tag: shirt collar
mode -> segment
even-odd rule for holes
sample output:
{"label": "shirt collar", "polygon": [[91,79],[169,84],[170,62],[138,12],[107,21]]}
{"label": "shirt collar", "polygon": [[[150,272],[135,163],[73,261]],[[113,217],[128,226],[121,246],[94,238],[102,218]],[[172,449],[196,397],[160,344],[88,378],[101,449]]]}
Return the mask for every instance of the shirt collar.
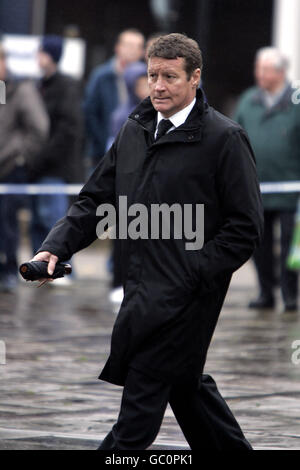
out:
{"label": "shirt collar", "polygon": [[[168,120],[172,121],[173,127],[169,129],[171,130],[170,131],[177,127],[178,127],[184,123],[190,113],[196,102],[196,96],[191,103],[187,106],[173,115],[168,118]],[[163,119],[165,119],[159,111],[157,114],[157,123],[156,130],[160,122]]]}
{"label": "shirt collar", "polygon": [[270,93],[264,90],[263,91],[263,97],[265,105],[269,108],[276,105],[281,99],[286,92],[289,86],[289,84],[287,81],[283,86],[277,93],[273,94]]}

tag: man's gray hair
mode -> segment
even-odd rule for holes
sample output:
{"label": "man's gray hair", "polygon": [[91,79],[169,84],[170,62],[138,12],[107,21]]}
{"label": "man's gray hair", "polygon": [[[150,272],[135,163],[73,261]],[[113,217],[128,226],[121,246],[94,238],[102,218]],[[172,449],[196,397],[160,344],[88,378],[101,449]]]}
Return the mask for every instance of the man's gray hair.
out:
{"label": "man's gray hair", "polygon": [[285,71],[287,70],[289,66],[289,59],[276,48],[274,47],[265,47],[260,49],[259,49],[256,54],[256,61],[261,59],[265,59],[270,60],[276,69]]}

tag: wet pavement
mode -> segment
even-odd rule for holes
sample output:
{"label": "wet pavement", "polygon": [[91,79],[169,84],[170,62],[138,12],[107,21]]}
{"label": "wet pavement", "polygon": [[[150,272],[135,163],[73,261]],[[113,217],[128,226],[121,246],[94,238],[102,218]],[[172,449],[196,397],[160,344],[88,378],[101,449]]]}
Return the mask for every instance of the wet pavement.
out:
{"label": "wet pavement", "polygon": [[[0,339],[6,343],[6,365],[0,365],[0,449],[95,449],[111,428],[118,415],[122,389],[96,379],[108,355],[111,331],[115,317],[108,299],[109,287],[109,277],[106,271],[107,244],[99,242],[94,246],[75,256],[74,260],[77,276],[71,287],[46,286],[38,289],[32,284],[22,282],[14,294],[0,294]],[[292,363],[292,342],[300,339],[300,313],[282,314],[280,300],[277,309],[265,313],[246,309],[248,302],[256,293],[253,268],[250,262],[235,274],[209,351],[205,372],[213,376],[221,392],[237,418],[245,434],[255,449],[300,449],[300,364]],[[189,449],[169,406],[160,432],[152,447],[156,449]],[[21,252],[21,261],[27,260],[29,256],[25,248]]]}

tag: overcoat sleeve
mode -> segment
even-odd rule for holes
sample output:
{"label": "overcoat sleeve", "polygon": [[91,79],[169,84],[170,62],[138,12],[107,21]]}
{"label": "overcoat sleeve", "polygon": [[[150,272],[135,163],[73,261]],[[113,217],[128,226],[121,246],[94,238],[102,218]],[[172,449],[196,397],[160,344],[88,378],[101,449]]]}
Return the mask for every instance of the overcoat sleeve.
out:
{"label": "overcoat sleeve", "polygon": [[219,231],[211,240],[207,241],[198,253],[198,274],[201,285],[213,290],[217,285],[217,281],[226,275],[230,275],[250,258],[254,250],[260,242],[263,234],[263,210],[256,170],[255,158],[246,133],[242,129],[231,133],[224,147],[218,163],[216,184],[220,202],[222,219]]}
{"label": "overcoat sleeve", "polygon": [[91,176],[80,192],[77,200],[70,208],[66,216],[58,221],[51,230],[38,252],[44,251],[48,251],[57,256],[62,261],[68,260],[75,253],[89,246],[97,237],[96,228],[99,218],[96,214],[97,208],[100,204],[107,203],[111,204],[115,207],[115,170],[116,158],[115,143],[112,146],[100,162]]}

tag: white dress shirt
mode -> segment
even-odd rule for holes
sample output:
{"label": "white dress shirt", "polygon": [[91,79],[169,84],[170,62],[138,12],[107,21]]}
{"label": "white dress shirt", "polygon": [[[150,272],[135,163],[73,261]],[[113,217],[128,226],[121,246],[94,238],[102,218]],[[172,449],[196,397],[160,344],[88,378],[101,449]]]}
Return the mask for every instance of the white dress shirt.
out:
{"label": "white dress shirt", "polygon": [[265,90],[263,92],[263,97],[265,105],[268,108],[270,108],[276,105],[280,100],[285,93],[288,87],[289,87],[289,83],[285,83],[283,87],[276,93],[274,94],[273,92],[272,94]]}
{"label": "white dress shirt", "polygon": [[168,133],[172,131],[176,128],[183,124],[186,120],[191,111],[195,104],[196,100],[196,98],[194,98],[192,102],[187,106],[173,115],[168,118],[165,118],[159,111],[157,114],[157,124],[154,137],[156,138],[159,122],[163,119],[168,119],[174,125],[166,132]]}

